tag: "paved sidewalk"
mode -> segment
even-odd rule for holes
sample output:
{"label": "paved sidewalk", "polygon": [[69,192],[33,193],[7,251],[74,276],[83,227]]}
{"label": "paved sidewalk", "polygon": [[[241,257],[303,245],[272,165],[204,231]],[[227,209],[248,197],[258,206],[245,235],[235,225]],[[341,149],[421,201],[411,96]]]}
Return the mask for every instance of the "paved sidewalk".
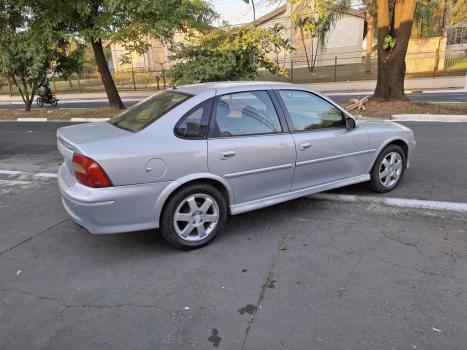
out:
{"label": "paved sidewalk", "polygon": [[[443,91],[446,89],[460,89],[465,90],[467,87],[467,80],[466,76],[446,76],[448,77],[426,78],[419,78],[405,79],[405,83],[404,86],[406,90],[416,90],[426,92],[430,90],[436,90],[436,92]],[[325,92],[346,92],[369,91],[373,91],[376,87],[376,80],[364,80],[360,81],[348,81],[304,84],[318,91]]]}

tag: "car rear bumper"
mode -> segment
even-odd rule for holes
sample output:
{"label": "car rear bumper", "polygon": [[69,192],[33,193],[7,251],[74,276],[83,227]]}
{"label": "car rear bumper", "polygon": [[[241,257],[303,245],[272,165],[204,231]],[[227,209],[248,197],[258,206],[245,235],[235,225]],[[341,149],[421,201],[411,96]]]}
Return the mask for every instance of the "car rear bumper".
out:
{"label": "car rear bumper", "polygon": [[158,228],[159,208],[156,204],[163,191],[173,182],[163,182],[103,188],[92,188],[80,185],[63,163],[58,170],[58,181],[64,207],[74,222],[86,229],[91,233],[99,234],[116,233]]}

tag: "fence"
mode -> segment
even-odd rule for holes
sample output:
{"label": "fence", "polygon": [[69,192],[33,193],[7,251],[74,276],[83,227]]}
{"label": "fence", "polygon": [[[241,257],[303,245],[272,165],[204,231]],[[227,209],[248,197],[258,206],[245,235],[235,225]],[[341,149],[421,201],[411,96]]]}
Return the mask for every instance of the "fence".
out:
{"label": "fence", "polygon": [[[297,57],[279,60],[280,66],[286,70],[287,76],[274,75],[264,70],[259,71],[258,78],[262,80],[283,81],[298,83],[304,83],[342,81],[373,80],[377,78],[377,60],[374,56],[367,62],[362,51],[342,53],[336,55],[324,55],[317,59],[313,69],[309,68],[306,57]],[[406,57],[406,77],[433,77],[451,75],[464,75],[467,71],[467,49],[439,52],[409,53]],[[152,90],[164,89],[172,84],[165,70],[156,71],[130,70],[113,73],[113,77],[118,89],[123,90],[154,89]],[[103,86],[99,74],[95,73],[72,77],[68,80],[51,77],[52,89],[58,93],[69,92],[82,92],[103,91]],[[17,89],[5,79],[0,81],[0,93],[6,94],[10,93],[17,94]]]}
{"label": "fence", "polygon": [[[165,70],[154,71],[130,70],[126,71],[117,72],[113,74],[114,82],[119,90],[133,90],[150,89],[157,90],[164,89],[171,85],[172,83]],[[89,73],[91,74],[73,75],[67,81],[62,78],[52,77],[50,79],[52,90],[58,93],[84,92],[103,91],[104,88],[99,73]],[[17,94],[19,93],[16,87],[5,79],[0,80],[0,93],[7,94]]]}
{"label": "fence", "polygon": [[[360,50],[359,52],[340,54],[342,55],[328,55],[323,58],[318,58],[312,69],[308,63],[306,57],[294,57],[293,59],[279,60],[279,65],[288,72],[286,76],[275,75],[263,70],[259,72],[259,79],[291,82],[298,83],[334,82],[343,81],[373,80],[377,78],[377,69],[378,65],[376,57],[371,57],[368,62]],[[467,50],[452,50],[448,52],[437,52],[409,53],[406,57],[406,77],[410,78],[417,77],[431,77],[455,75],[464,75],[467,71]]]}

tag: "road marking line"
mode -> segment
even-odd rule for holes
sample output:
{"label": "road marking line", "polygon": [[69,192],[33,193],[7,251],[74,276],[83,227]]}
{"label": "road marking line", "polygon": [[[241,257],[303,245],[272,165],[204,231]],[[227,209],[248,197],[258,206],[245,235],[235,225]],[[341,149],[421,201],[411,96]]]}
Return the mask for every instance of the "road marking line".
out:
{"label": "road marking line", "polygon": [[32,182],[28,181],[12,180],[6,180],[0,179],[0,185],[22,185],[29,184]]}
{"label": "road marking line", "polygon": [[387,197],[377,197],[353,195],[347,195],[323,193],[307,196],[310,198],[333,201],[346,202],[351,202],[355,203],[358,202],[380,204],[404,208],[426,209],[448,211],[467,212],[467,203],[422,200]]}
{"label": "road marking line", "polygon": [[5,170],[0,170],[0,174],[11,175],[17,175],[24,174],[24,172],[23,171],[19,171]]}
{"label": "road marking line", "polygon": [[[56,178],[57,178],[57,173],[45,173],[47,172],[32,173],[23,171],[5,170],[0,170],[0,175],[28,175],[34,177]],[[1,180],[4,181],[10,181],[8,180]]]}
{"label": "road marking line", "polygon": [[34,176],[32,177],[40,177],[53,178],[57,178],[57,174],[55,173],[37,173],[32,175]]}
{"label": "road marking line", "polygon": [[31,117],[33,118],[17,118],[17,121],[22,122],[42,122],[47,121],[47,118],[37,117],[38,118]]}

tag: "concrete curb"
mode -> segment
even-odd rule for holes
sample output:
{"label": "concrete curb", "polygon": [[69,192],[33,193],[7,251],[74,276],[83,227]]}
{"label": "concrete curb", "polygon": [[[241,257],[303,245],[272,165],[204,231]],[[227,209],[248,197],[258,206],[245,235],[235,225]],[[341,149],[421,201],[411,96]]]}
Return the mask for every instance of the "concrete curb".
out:
{"label": "concrete curb", "polygon": [[82,118],[77,117],[69,119],[71,120],[69,121],[73,122],[94,122],[107,121],[111,118]]}
{"label": "concrete curb", "polygon": [[407,121],[440,122],[467,122],[467,115],[449,115],[427,114],[396,114],[391,116],[390,120],[401,121]]}

